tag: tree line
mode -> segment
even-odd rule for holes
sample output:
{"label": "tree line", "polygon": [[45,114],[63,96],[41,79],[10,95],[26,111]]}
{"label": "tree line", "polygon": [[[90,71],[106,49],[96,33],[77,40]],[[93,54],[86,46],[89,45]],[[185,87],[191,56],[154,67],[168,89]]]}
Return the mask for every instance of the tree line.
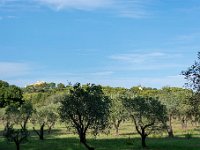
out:
{"label": "tree line", "polygon": [[[161,89],[151,88],[136,86],[129,89],[118,87],[117,88],[92,84],[81,85],[80,83],[64,85],[63,83],[56,84],[43,82],[45,83],[34,85],[30,85],[24,88],[20,88],[14,85],[10,85],[5,81],[0,80],[0,120],[4,126],[3,136],[10,142],[14,142],[17,150],[20,150],[20,144],[28,140],[30,133],[28,130],[28,123],[33,124],[33,130],[38,136],[40,140],[44,140],[44,130],[47,129],[49,134],[57,122],[64,122],[69,127],[74,129],[79,137],[81,143],[89,150],[95,149],[87,143],[87,134],[90,132],[96,136],[98,134],[113,127],[116,132],[116,136],[119,135],[119,128],[122,122],[129,120],[131,120],[138,134],[140,135],[142,147],[146,147],[146,137],[153,133],[160,132],[167,132],[170,138],[174,138],[173,125],[173,120],[179,121],[183,129],[187,128],[188,122],[195,126],[198,126],[200,115],[200,102],[199,98],[200,82],[200,53],[198,53],[198,59],[192,66],[182,73],[188,81],[186,84],[192,88],[164,87]],[[15,126],[21,126],[19,128]]]}

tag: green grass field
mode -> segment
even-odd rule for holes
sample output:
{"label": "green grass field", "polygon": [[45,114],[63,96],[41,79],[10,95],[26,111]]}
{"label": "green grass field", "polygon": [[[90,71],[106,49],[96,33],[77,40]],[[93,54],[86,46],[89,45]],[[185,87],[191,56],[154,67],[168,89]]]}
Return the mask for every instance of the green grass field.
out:
{"label": "green grass field", "polygon": [[[45,141],[39,141],[37,135],[31,131],[31,136],[29,139],[29,141],[21,145],[21,150],[86,150],[84,146],[80,143],[77,135],[68,132],[63,125],[57,125],[51,134],[45,134]],[[142,149],[139,136],[135,132],[131,123],[121,125],[120,132],[121,133],[118,137],[114,135],[114,130],[111,130],[111,133],[107,135],[103,134],[98,135],[96,138],[92,135],[88,135],[88,143],[92,146],[96,148],[96,150],[138,150]],[[177,136],[173,139],[166,138],[166,134],[152,135],[146,139],[147,145],[149,150],[200,150],[200,136],[198,135],[199,131],[194,129],[189,131],[191,131],[193,135],[189,140],[183,135],[188,131],[176,130],[175,135]],[[0,141],[0,150],[15,150],[15,146],[14,143],[8,143],[2,136],[2,132],[1,132]],[[1,127],[1,131],[3,128]]]}

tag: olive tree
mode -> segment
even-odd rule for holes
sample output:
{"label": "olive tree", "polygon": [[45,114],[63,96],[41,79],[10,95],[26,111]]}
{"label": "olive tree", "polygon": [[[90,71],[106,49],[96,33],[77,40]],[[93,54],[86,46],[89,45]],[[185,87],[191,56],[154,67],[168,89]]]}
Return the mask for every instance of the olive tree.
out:
{"label": "olive tree", "polygon": [[188,87],[194,90],[193,96],[190,98],[189,102],[191,105],[191,114],[195,119],[195,121],[199,121],[200,119],[200,97],[199,99],[200,95],[200,52],[198,52],[197,56],[197,60],[195,61],[193,65],[192,65],[186,70],[181,72],[181,73],[187,81],[185,84],[187,88]]}
{"label": "olive tree", "polygon": [[168,137],[172,138],[174,137],[172,121],[173,119],[174,118],[178,116],[178,108],[180,104],[180,100],[177,97],[177,93],[174,88],[167,87],[163,87],[160,91],[160,93],[159,97],[163,105],[164,104],[166,106],[167,110],[168,117],[169,119],[167,129]]}
{"label": "olive tree", "polygon": [[110,120],[115,129],[115,133],[118,137],[119,133],[119,127],[122,122],[126,120],[128,115],[126,110],[122,103],[122,99],[121,96],[115,96],[117,97],[113,97],[111,100],[112,107],[111,108],[110,116]]}
{"label": "olive tree", "polygon": [[[29,135],[29,133],[26,127],[27,122],[30,117],[32,113],[32,108],[31,104],[27,103],[25,103],[19,107],[15,104],[11,104],[4,109],[4,111],[2,119],[5,123],[5,128],[3,134],[9,142],[14,142],[17,150],[20,150],[20,144],[26,141]],[[21,128],[14,128],[14,125],[21,125]]]}
{"label": "olive tree", "polygon": [[133,121],[135,126],[136,130],[141,137],[142,143],[142,147],[146,147],[146,143],[145,141],[147,136],[150,134],[155,131],[160,130],[166,127],[167,115],[166,109],[165,106],[160,103],[157,99],[149,97],[140,97],[130,98],[124,97],[123,103]]}
{"label": "olive tree", "polygon": [[86,135],[89,128],[93,133],[97,134],[100,130],[106,129],[105,128],[108,124],[109,113],[110,103],[110,99],[106,96],[104,94],[101,86],[99,86],[92,84],[88,84],[82,87],[80,83],[78,83],[74,85],[69,94],[64,96],[59,109],[59,113],[62,120],[64,122],[70,123],[75,129],[77,133],[79,136],[80,141],[87,149],[91,150],[95,149],[88,145],[86,139]]}
{"label": "olive tree", "polygon": [[40,140],[44,140],[44,129],[46,125],[48,128],[48,133],[52,132],[51,131],[51,129],[55,124],[56,122],[58,117],[55,107],[53,105],[49,105],[47,106],[43,106],[37,109],[36,110],[33,115],[31,119],[32,124],[35,126],[37,124],[40,126],[39,130],[36,130],[34,126],[33,128],[34,132],[38,135]]}

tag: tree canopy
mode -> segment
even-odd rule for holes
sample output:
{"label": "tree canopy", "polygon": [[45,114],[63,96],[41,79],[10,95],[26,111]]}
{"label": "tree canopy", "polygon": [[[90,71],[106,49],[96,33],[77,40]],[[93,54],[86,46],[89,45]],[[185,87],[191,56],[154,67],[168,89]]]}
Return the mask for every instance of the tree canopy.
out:
{"label": "tree canopy", "polygon": [[62,120],[63,121],[71,123],[71,124],[76,130],[79,136],[80,140],[80,142],[84,144],[88,149],[94,149],[89,146],[86,142],[86,134],[88,129],[89,129],[96,134],[101,130],[105,129],[105,128],[108,123],[109,112],[110,106],[110,99],[106,96],[104,94],[102,90],[102,87],[97,85],[91,84],[92,85],[88,84],[86,86],[82,86],[80,85],[82,84],[78,83],[73,86],[73,88],[69,94],[64,96],[62,102],[61,100],[60,112],[60,116]]}
{"label": "tree canopy", "polygon": [[165,106],[161,104],[161,102],[154,98],[150,97],[145,97],[137,96],[139,97],[131,98],[124,98],[123,103],[134,123],[136,130],[141,137],[142,141],[142,146],[145,147],[146,147],[146,145],[145,140],[148,135],[155,131],[164,128],[162,127],[166,127],[167,115],[166,108]]}

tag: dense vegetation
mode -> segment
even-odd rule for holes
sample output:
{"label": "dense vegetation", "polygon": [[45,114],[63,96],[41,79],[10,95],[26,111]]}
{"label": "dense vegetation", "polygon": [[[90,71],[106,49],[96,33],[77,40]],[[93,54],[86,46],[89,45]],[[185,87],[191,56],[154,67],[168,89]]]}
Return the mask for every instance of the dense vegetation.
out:
{"label": "dense vegetation", "polygon": [[[179,130],[184,131],[184,135],[188,140],[193,136],[190,131],[197,133],[200,116],[200,102],[199,98],[200,84],[200,53],[198,53],[198,61],[192,66],[182,73],[188,81],[188,84],[192,89],[173,87],[165,87],[158,89],[146,87],[136,86],[129,89],[123,88],[105,87],[93,84],[81,85],[80,83],[64,85],[63,83],[49,83],[43,82],[27,86],[24,88],[20,88],[14,85],[10,85],[4,81],[0,81],[0,111],[1,133],[4,138],[0,137],[0,149],[10,149],[11,143],[15,143],[16,149],[19,150],[22,143],[25,150],[28,146],[34,147],[32,142],[41,145],[40,141],[52,147],[51,143],[55,143],[56,147],[52,148],[60,150],[65,149],[87,149],[92,150],[96,148],[109,149],[127,149],[138,148],[138,142],[140,137],[143,148],[147,147],[146,138],[151,135],[149,142],[154,149],[168,149],[164,145],[162,139],[154,139],[151,137],[168,137],[165,141],[170,145],[178,143],[184,145],[177,137],[181,137]],[[124,139],[119,129],[124,126],[123,132],[125,131],[129,138]],[[194,140],[190,143],[195,147],[200,148],[198,145],[195,146],[196,141]],[[158,147],[155,146],[155,140],[159,142]],[[75,139],[71,137],[79,137],[79,142]],[[57,138],[52,139],[52,135]],[[79,144],[76,148],[75,143]],[[67,144],[63,144],[66,140]],[[91,147],[88,143],[92,143]],[[44,145],[44,149],[48,148]],[[37,140],[36,136],[40,137]],[[62,145],[59,148],[58,144]],[[99,140],[94,139],[99,138]]]}

